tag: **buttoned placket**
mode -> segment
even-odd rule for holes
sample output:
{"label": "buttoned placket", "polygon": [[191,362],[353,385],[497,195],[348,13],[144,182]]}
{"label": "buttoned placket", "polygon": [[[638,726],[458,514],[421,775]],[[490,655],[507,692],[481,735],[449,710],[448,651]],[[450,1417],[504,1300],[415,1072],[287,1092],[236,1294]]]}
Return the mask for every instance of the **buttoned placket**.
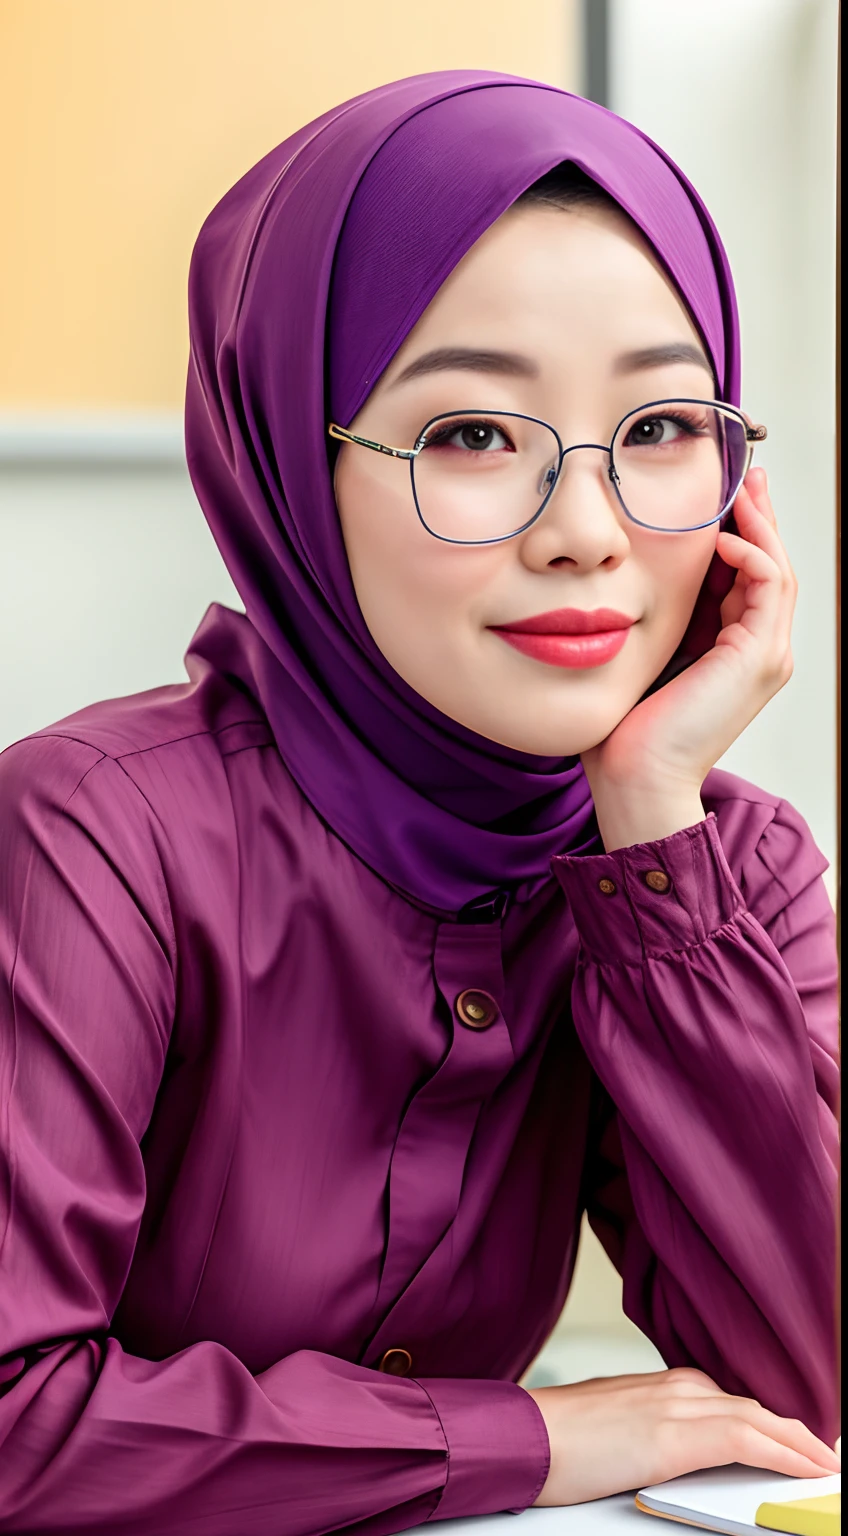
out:
{"label": "buttoned placket", "polygon": [[404,1293],[448,1232],[458,1208],[467,1157],[482,1104],[514,1065],[514,1053],[503,1012],[504,986],[500,920],[479,924],[444,922],[437,927],[433,962],[435,983],[450,1014],[450,1044],[437,1070],[411,1099],[400,1126],[391,1161],[389,1183],[387,1244],[375,1311],[382,1319],[363,1356],[363,1364],[378,1365],[388,1352],[406,1348],[403,1319]]}

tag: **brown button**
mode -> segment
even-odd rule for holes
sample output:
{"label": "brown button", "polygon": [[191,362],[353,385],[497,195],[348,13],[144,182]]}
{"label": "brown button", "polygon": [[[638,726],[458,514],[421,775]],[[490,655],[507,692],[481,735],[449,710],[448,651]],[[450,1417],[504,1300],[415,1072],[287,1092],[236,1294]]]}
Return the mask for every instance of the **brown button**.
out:
{"label": "brown button", "polygon": [[490,1026],[498,1016],[498,1006],[493,997],[485,991],[469,989],[459,994],[455,1001],[455,1010],[459,1020],[471,1028],[484,1029]]}
{"label": "brown button", "polygon": [[617,889],[615,882],[608,878],[604,877],[599,880],[598,887],[602,894],[607,895],[611,895],[615,893]]}
{"label": "brown button", "polygon": [[382,1372],[398,1376],[406,1376],[412,1368],[412,1356],[405,1348],[393,1348],[385,1351],[377,1368]]}
{"label": "brown button", "polygon": [[671,882],[669,877],[664,871],[657,869],[646,871],[644,878],[647,885],[653,890],[660,893],[665,892],[669,889]]}

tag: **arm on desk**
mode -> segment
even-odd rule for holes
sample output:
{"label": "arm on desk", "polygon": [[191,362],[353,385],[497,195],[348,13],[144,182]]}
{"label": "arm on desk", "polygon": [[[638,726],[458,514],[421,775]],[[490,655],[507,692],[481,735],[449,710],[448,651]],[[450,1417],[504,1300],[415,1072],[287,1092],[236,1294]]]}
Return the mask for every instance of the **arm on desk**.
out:
{"label": "arm on desk", "polygon": [[254,1376],[236,1356],[216,1342],[199,1342],[161,1361],[129,1355],[109,1331],[132,1259],[145,1199],[145,1174],[140,1144],[156,1102],[174,1014],[175,946],[151,812],[120,766],[83,743],[57,737],[26,740],[0,756],[0,1531],[106,1533],[224,1536],[308,1536],[344,1525],[377,1536],[450,1515],[478,1514],[530,1504],[547,1470],[547,1439],[539,1412],[523,1389],[510,1382],[419,1382],[390,1377],[316,1351],[300,1351]]}

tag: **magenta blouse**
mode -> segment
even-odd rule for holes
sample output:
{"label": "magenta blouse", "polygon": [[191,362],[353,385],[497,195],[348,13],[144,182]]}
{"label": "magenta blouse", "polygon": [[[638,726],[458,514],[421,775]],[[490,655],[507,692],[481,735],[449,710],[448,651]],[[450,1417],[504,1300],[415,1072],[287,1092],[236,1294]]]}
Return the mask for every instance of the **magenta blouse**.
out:
{"label": "magenta blouse", "polygon": [[551,877],[533,899],[484,904],[469,923],[442,919],[387,886],[332,833],[290,778],[259,704],[207,664],[193,681],[95,705],[5,750],[0,770],[0,1530],[310,1536],[344,1527],[373,1536],[452,1516],[524,1509],[539,1493],[550,1463],[545,1426],[534,1401],[517,1383],[553,1328],[568,1293],[583,1210],[623,1278],[623,1308],[671,1365],[696,1364],[728,1391],[752,1396],[832,1442],[838,1431],[834,1331],[837,1050],[834,914],[820,875],[827,866],[801,816],[782,800],[717,769],[702,787],[707,820],[664,839],[612,852],[552,858]]}

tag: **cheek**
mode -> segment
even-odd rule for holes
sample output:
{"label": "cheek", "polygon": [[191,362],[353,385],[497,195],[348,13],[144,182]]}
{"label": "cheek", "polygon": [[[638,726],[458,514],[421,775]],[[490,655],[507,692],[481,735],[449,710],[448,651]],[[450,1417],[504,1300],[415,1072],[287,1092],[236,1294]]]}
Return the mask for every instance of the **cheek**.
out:
{"label": "cheek", "polygon": [[348,561],[357,595],[364,612],[371,590],[380,591],[391,584],[386,581],[387,572],[395,572],[400,576],[408,564],[410,551],[415,539],[415,516],[408,483],[401,465],[391,465],[392,475],[377,461],[377,470],[371,471],[371,455],[364,451],[354,450],[360,457],[339,465],[334,482],[336,499]]}
{"label": "cheek", "polygon": [[714,554],[718,525],[713,525],[696,533],[664,536],[659,543],[645,544],[639,552],[652,596],[651,607],[654,620],[663,633],[682,635],[691,616],[700,589]]}
{"label": "cheek", "polygon": [[397,661],[402,653],[419,648],[425,639],[430,646],[457,642],[475,608],[476,601],[491,584],[493,567],[500,559],[492,550],[467,550],[436,539],[422,525],[416,512],[409,476],[396,465],[387,466],[397,474],[370,473],[365,467],[352,466],[336,476],[336,497],[351,574],[359,606],[372,636],[389,661]]}

